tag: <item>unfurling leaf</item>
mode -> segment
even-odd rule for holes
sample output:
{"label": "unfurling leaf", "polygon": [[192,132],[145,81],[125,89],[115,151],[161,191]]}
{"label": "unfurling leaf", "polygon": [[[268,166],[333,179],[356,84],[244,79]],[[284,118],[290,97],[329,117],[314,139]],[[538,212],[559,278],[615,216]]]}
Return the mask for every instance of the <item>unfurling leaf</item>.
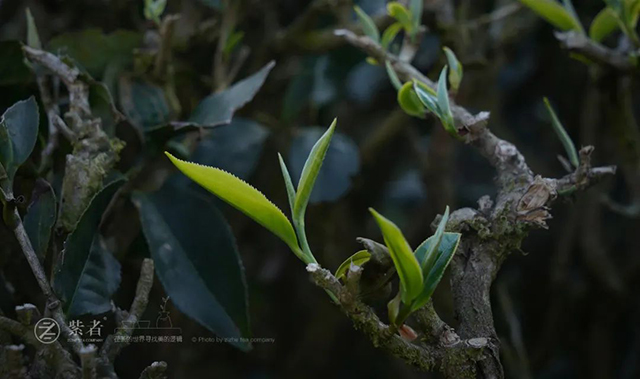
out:
{"label": "unfurling leaf", "polygon": [[571,163],[577,168],[579,164],[578,154],[574,144],[558,118],[549,101],[545,96],[544,101],[545,105],[551,117],[552,125],[554,130],[558,136],[562,143],[568,156]]}
{"label": "unfurling leaf", "polygon": [[[416,311],[427,303],[435,290],[458,247],[461,236],[459,233],[453,233],[445,232],[442,236],[440,243],[435,253],[434,262],[428,270],[424,270],[424,279],[422,292],[417,297],[411,305],[411,312]],[[436,237],[432,236],[424,242],[416,251],[416,256],[419,261],[426,259],[422,255],[431,249],[431,245],[435,243]]]}
{"label": "unfurling leaf", "polygon": [[371,259],[371,254],[366,250],[361,250],[354,254],[350,257],[345,260],[338,268],[335,273],[335,278],[340,279],[344,277],[350,268],[352,264],[361,267]]}
{"label": "unfurling leaf", "polygon": [[442,217],[435,234],[424,242],[416,249],[415,254],[420,264],[424,274],[428,274],[437,258],[437,254],[444,232],[447,223],[449,218],[449,207],[447,206],[444,214]]}
{"label": "unfurling leaf", "polygon": [[425,107],[418,97],[413,87],[413,82],[407,82],[402,86],[398,92],[397,99],[400,106],[406,113],[412,116],[420,117],[424,117],[427,109]]}
{"label": "unfurling leaf", "polygon": [[293,212],[293,218],[295,222],[304,224],[304,216],[314,185],[319,173],[336,127],[337,120],[335,118],[327,131],[321,136],[311,150],[303,168],[301,176],[298,183]]}
{"label": "unfurling leaf", "polygon": [[447,86],[447,72],[448,68],[446,65],[441,72],[440,77],[438,83],[438,89],[437,93],[438,99],[438,106],[441,112],[440,119],[446,131],[453,136],[457,138],[459,137],[456,129],[454,123],[454,119],[451,111]]}
{"label": "unfurling leaf", "polygon": [[599,12],[592,22],[590,26],[589,34],[590,38],[597,42],[601,41],[614,31],[619,28],[619,19],[615,11],[609,7],[605,7],[602,11]]}
{"label": "unfurling leaf", "polygon": [[458,59],[453,51],[449,48],[445,46],[443,49],[447,58],[448,64],[450,68],[449,73],[449,82],[454,92],[457,92],[462,81],[463,75],[463,67],[461,63]]}
{"label": "unfurling leaf", "polygon": [[398,292],[398,293],[392,300],[388,302],[387,307],[389,320],[390,324],[395,325],[397,321],[400,309],[401,303],[401,299],[400,292]]}
{"label": "unfurling leaf", "polygon": [[354,6],[354,9],[358,17],[364,33],[376,43],[380,42],[380,34],[378,29],[373,20],[358,6]]}
{"label": "unfurling leaf", "polygon": [[231,174],[219,169],[185,161],[176,158],[169,153],[165,153],[176,167],[186,175],[207,190],[245,214],[283,240],[300,259],[307,263],[312,263],[312,258],[301,252],[293,227],[282,211],[270,201],[260,192],[252,186]]}
{"label": "unfurling leaf", "polygon": [[522,3],[548,22],[558,29],[566,31],[571,30],[581,30],[581,26],[578,20],[573,17],[570,12],[561,5],[556,0],[519,0]]}
{"label": "unfurling leaf", "polygon": [[412,300],[416,298],[421,291],[423,286],[423,278],[422,271],[419,264],[408,243],[400,230],[395,224],[374,210],[375,209],[369,208],[382,232],[385,241],[399,276],[401,284],[401,295],[402,301],[406,304],[410,304]]}
{"label": "unfurling leaf", "polygon": [[405,30],[412,35],[415,31],[413,20],[413,18],[410,11],[406,9],[404,5],[396,1],[394,1],[387,4],[387,9],[390,16],[394,18],[400,23],[401,23]]}

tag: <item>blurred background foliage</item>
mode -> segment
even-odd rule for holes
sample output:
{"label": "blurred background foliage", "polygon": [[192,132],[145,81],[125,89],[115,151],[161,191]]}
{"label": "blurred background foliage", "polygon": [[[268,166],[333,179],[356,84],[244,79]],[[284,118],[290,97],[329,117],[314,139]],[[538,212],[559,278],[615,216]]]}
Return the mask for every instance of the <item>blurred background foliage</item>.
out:
{"label": "blurred background foliage", "polygon": [[[121,378],[133,378],[153,360],[165,360],[170,378],[241,377],[253,378],[297,377],[424,377],[373,347],[308,279],[306,271],[285,245],[258,226],[178,174],[163,182],[173,170],[161,152],[166,149],[194,161],[223,168],[252,183],[284,210],[287,200],[275,153],[281,152],[296,182],[312,145],[335,116],[339,125],[307,210],[307,234],[320,264],[333,270],[359,248],[356,236],[382,239],[366,208],[372,205],[403,228],[412,247],[431,234],[430,223],[446,207],[474,206],[481,195],[494,195],[493,171],[475,152],[450,138],[435,119],[419,120],[402,113],[384,68],[365,62],[366,56],[331,33],[337,27],[359,28],[352,7],[356,3],[380,25],[390,25],[383,0],[275,0],[263,1],[169,0],[164,15],[178,15],[169,34],[143,16],[143,1],[113,0],[1,0],[0,5],[0,110],[39,91],[16,40],[26,41],[25,7],[31,9],[44,49],[72,59],[86,74],[105,85],[124,119],[115,119],[106,92],[92,87],[92,111],[102,118],[104,130],[127,142],[117,169],[124,174],[136,171],[133,188],[140,192],[112,213],[102,232],[121,267],[121,281],[113,301],[124,306],[132,299],[141,259],[151,255],[136,212],[155,207],[187,251],[241,257],[245,272],[226,281],[213,269],[205,275],[219,275],[206,286],[239,315],[244,311],[243,282],[248,286],[248,320],[235,323],[242,331],[250,327],[252,337],[275,339],[274,343],[256,343],[248,353],[222,343],[192,344],[189,337],[214,335],[173,307],[184,299],[171,298],[172,325],[182,327],[184,344],[132,344],[115,362]],[[640,376],[640,251],[638,219],[612,212],[599,201],[605,194],[622,203],[634,197],[623,174],[566,204],[558,205],[549,230],[535,231],[506,263],[493,287],[494,311],[507,377],[538,378],[636,378]],[[564,151],[551,126],[541,97],[548,96],[576,145],[595,144],[597,163],[626,165],[610,114],[615,81],[569,56],[553,36],[553,28],[511,0],[426,0],[423,23],[428,28],[412,64],[434,79],[447,61],[440,48],[450,46],[464,65],[466,74],[456,101],[473,111],[490,110],[492,131],[518,146],[536,173],[557,178],[565,172],[556,157]],[[39,291],[7,228],[0,227],[0,306],[10,315],[14,306],[38,299]],[[446,279],[433,297],[440,315],[455,326]],[[16,194],[30,194],[38,169],[27,164],[15,186]],[[600,0],[586,0],[575,4],[580,17],[587,25],[604,5]],[[63,139],[53,161],[52,187],[58,192],[67,144]],[[146,316],[153,320],[163,302],[164,286],[154,286]],[[202,195],[188,198],[170,190],[185,187]],[[42,122],[37,152],[46,144],[47,126]],[[159,54],[169,54],[164,62],[154,61]],[[223,124],[237,110],[229,125],[204,127]],[[636,96],[632,105],[636,115],[639,109]],[[190,294],[201,301],[205,293]],[[202,317],[215,317],[203,309]]]}

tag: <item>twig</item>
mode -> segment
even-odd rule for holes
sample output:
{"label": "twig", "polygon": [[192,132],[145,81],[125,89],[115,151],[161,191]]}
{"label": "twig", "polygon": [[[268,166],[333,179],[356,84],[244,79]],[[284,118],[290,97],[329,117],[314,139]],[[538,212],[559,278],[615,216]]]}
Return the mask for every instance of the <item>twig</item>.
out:
{"label": "twig", "polygon": [[136,289],[136,293],[130,309],[129,313],[120,324],[117,332],[108,336],[100,350],[100,364],[104,365],[114,361],[114,360],[121,350],[129,344],[129,339],[133,332],[135,326],[147,307],[149,295],[153,284],[154,274],[154,267],[153,260],[146,258],[142,264],[140,275]]}
{"label": "twig", "polygon": [[514,14],[522,9],[522,4],[517,2],[509,3],[489,13],[476,18],[477,19],[470,20],[456,26],[459,27],[469,29],[475,29],[498,22]]}
{"label": "twig", "polygon": [[561,42],[562,46],[572,52],[577,53],[599,64],[610,67],[622,72],[628,72],[635,69],[636,65],[632,63],[630,57],[626,55],[608,48],[592,40],[585,35],[574,31],[568,32],[556,32],[554,36]]}
{"label": "twig", "polygon": [[449,335],[444,339],[440,339],[436,344],[420,346],[407,341],[394,332],[390,326],[384,324],[375,313],[373,309],[360,301],[358,295],[350,291],[348,287],[343,286],[329,271],[320,267],[316,264],[309,264],[307,269],[315,283],[320,287],[335,294],[343,311],[352,321],[355,327],[367,335],[375,347],[381,348],[402,359],[408,364],[427,371],[438,368],[450,378],[459,378],[473,368],[459,363],[479,359],[483,350],[487,345],[487,340],[483,338],[475,338],[467,340],[462,340],[454,333]]}
{"label": "twig", "polygon": [[96,355],[97,349],[95,345],[91,344],[92,345],[85,346],[80,353],[80,358],[82,370],[82,379],[96,379]]}

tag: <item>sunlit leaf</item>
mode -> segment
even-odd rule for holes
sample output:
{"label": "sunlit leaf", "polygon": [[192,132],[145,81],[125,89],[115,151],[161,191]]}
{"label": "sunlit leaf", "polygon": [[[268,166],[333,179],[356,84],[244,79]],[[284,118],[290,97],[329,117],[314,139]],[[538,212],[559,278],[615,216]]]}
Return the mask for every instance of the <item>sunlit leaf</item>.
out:
{"label": "sunlit leaf", "polygon": [[581,27],[578,21],[560,4],[554,0],[521,0],[519,1],[528,7],[537,14],[558,29],[567,31],[570,30],[580,30]]}
{"label": "sunlit leaf", "polygon": [[408,304],[421,292],[423,281],[422,271],[419,264],[408,243],[399,228],[392,222],[381,215],[373,209],[369,208],[382,232],[385,243],[388,248],[401,282],[401,298],[404,303]]}
{"label": "sunlit leaf", "polygon": [[31,203],[24,218],[24,226],[34,250],[39,258],[43,261],[48,248],[53,226],[56,220],[56,197],[51,185],[42,179],[37,179],[31,199]]}
{"label": "sunlit leaf", "polygon": [[361,267],[362,266],[371,259],[371,254],[366,250],[360,250],[344,261],[338,268],[335,273],[335,278],[339,279],[343,278],[352,265]]}
{"label": "sunlit leaf", "polygon": [[165,153],[177,168],[194,181],[218,197],[242,212],[273,233],[285,242],[298,257],[306,263],[310,263],[309,258],[303,254],[299,247],[294,229],[284,213],[255,188],[231,174],[217,168],[205,166],[177,159],[169,153]]}
{"label": "sunlit leaf", "polygon": [[377,27],[371,18],[358,6],[354,6],[354,9],[357,15],[361,25],[364,33],[375,42],[380,42],[380,35],[379,31]]}
{"label": "sunlit leaf", "polygon": [[552,125],[554,130],[561,141],[563,145],[571,163],[577,168],[579,164],[579,161],[577,151],[573,142],[566,131],[563,126],[552,107],[548,99],[545,97],[543,100],[548,111],[551,117]]}
{"label": "sunlit leaf", "polygon": [[64,309],[71,317],[83,314],[98,314],[108,311],[111,307],[111,297],[118,287],[120,282],[120,265],[111,252],[106,249],[100,237],[98,229],[103,215],[116,192],[124,183],[124,179],[118,179],[109,183],[96,194],[79,220],[75,229],[65,241],[64,246],[63,259],[54,276],[54,289],[64,302]]}

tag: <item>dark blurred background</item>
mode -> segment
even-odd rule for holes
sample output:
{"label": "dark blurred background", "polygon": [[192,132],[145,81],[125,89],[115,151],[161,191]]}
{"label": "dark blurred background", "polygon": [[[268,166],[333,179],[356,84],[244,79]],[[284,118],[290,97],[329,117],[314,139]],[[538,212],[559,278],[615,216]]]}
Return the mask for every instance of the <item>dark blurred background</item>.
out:
{"label": "dark blurred background", "polygon": [[[446,135],[437,121],[412,118],[401,111],[383,67],[367,64],[362,53],[331,35],[332,29],[358,24],[350,1],[242,0],[236,29],[244,33],[241,46],[248,54],[237,78],[246,77],[273,59],[278,63],[253,101],[237,113],[232,124],[213,131],[219,135],[215,148],[227,152],[214,163],[238,173],[285,210],[287,202],[276,153],[283,153],[295,180],[320,127],[325,128],[337,116],[339,128],[306,218],[311,248],[322,265],[333,270],[359,248],[356,237],[382,238],[366,208],[372,206],[400,225],[414,248],[431,233],[430,223],[445,208],[475,207],[481,195],[494,195],[493,170],[477,153]],[[640,221],[611,210],[602,199],[628,204],[635,198],[625,169],[619,176],[555,206],[548,230],[535,230],[508,259],[493,286],[493,308],[507,378],[640,378]],[[491,130],[519,147],[536,173],[556,178],[566,173],[556,156],[565,152],[551,126],[541,98],[548,96],[576,145],[595,145],[594,163],[633,167],[633,158],[623,151],[616,125],[616,78],[571,58],[553,36],[553,28],[510,0],[426,0],[424,20],[427,30],[413,64],[434,80],[445,63],[442,46],[450,46],[464,65],[464,79],[456,101],[472,111],[491,111]],[[246,271],[252,335],[274,341],[256,344],[248,354],[222,343],[190,343],[190,336],[214,336],[169,305],[173,324],[182,328],[185,341],[181,344],[133,344],[121,353],[115,365],[122,378],[135,378],[151,361],[166,360],[171,378],[228,377],[259,378],[438,377],[420,373],[372,346],[309,280],[304,267],[277,238],[231,208],[221,207],[234,233]],[[110,46],[77,36],[91,28],[107,35],[125,29],[138,36],[138,47],[154,44],[153,25],[142,16],[143,2],[127,0],[0,0],[0,40],[26,40],[25,7],[31,8],[44,46],[65,46],[79,62],[96,68],[92,75],[119,90],[121,66],[102,64],[119,54],[127,55],[118,39]],[[210,93],[217,28],[224,15],[217,0],[169,0],[166,14],[181,14],[173,35],[176,87],[181,109],[178,119],[192,111],[200,99]],[[116,253],[122,264],[122,282],[114,302],[126,306],[132,297],[141,258],[149,254],[142,238],[133,231],[126,248]],[[7,279],[18,289],[10,302],[21,305],[38,291],[24,259],[16,256],[0,260]],[[0,86],[0,109],[38,90],[36,86]],[[435,305],[441,316],[455,327],[446,277],[435,294]],[[574,1],[582,21],[587,26],[604,4],[601,0]],[[385,0],[361,0],[355,2],[384,26]],[[165,295],[157,282],[146,315],[154,320]],[[230,129],[247,119],[261,127]],[[328,3],[307,19],[311,3]],[[12,237],[5,231],[1,233],[2,245]],[[636,95],[632,104],[634,113],[639,109]],[[115,96],[123,110],[126,99]]]}

